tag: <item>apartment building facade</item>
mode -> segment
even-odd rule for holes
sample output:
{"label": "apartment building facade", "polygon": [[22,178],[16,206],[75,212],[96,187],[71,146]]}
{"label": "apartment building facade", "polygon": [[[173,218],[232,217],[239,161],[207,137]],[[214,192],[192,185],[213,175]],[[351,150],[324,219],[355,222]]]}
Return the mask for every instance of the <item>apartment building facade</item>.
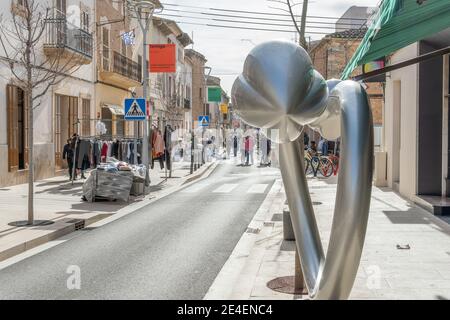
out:
{"label": "apartment building facade", "polygon": [[[54,176],[64,169],[62,158],[62,148],[68,138],[75,132],[87,132],[93,129],[88,126],[81,126],[77,119],[81,117],[90,117],[94,115],[93,104],[94,94],[93,31],[91,21],[95,4],[95,0],[43,0],[38,8],[44,12],[49,8],[49,14],[46,18],[44,32],[38,44],[33,49],[38,65],[46,61],[57,61],[66,74],[65,79],[50,87],[46,94],[34,102],[33,108],[34,122],[34,160],[35,176],[36,180]],[[0,103],[0,187],[23,183],[27,181],[29,163],[28,154],[29,145],[27,136],[29,127],[27,117],[32,108],[27,104],[26,94],[21,83],[16,80],[7,64],[3,63],[0,66]],[[4,28],[13,28],[13,15],[24,19],[26,11],[22,0],[12,0],[0,2],[0,9],[3,13]],[[14,36],[8,39],[8,48],[9,54],[14,53]],[[43,92],[46,82],[35,87],[35,92]],[[1,58],[5,63],[6,53],[1,52]],[[43,66],[48,67],[48,63]]]}
{"label": "apartment building facade", "polygon": [[205,88],[206,84],[205,81],[204,70],[207,60],[204,55],[192,49],[185,49],[185,56],[192,66],[192,99],[191,103],[192,107],[192,114],[194,129],[198,127],[198,117],[205,114]]}
{"label": "apartment building facade", "polygon": [[191,125],[191,121],[192,73],[192,65],[185,57],[185,47],[193,43],[188,34],[183,32],[176,22],[171,20],[158,17],[154,17],[152,26],[151,39],[151,44],[171,44],[175,45],[176,55],[176,72],[172,73],[150,73],[151,93],[151,103],[154,107],[153,121],[155,125],[161,128],[167,125],[171,126],[173,130],[179,130],[179,133],[184,134],[189,131]]}
{"label": "apartment building facade", "polygon": [[[385,108],[384,152],[386,153],[386,184],[410,200],[422,206],[435,214],[448,214],[450,210],[450,160],[449,127],[450,68],[449,55],[443,55],[423,62],[390,72],[387,77],[386,87]],[[399,50],[390,56],[389,64],[395,64],[450,46],[450,28],[440,32]]]}
{"label": "apartment building facade", "polygon": [[[316,43],[310,50],[310,55],[313,63],[317,71],[326,79],[339,79],[348,62],[353,55],[363,39],[366,29],[350,29],[328,35]],[[366,82],[364,85],[367,91],[370,100],[374,124],[374,130],[375,146],[380,147],[382,143],[383,121],[383,108],[384,94],[383,83],[379,82]],[[320,137],[317,133],[311,132],[311,138],[317,142]],[[356,69],[353,75],[361,74],[361,69]]]}

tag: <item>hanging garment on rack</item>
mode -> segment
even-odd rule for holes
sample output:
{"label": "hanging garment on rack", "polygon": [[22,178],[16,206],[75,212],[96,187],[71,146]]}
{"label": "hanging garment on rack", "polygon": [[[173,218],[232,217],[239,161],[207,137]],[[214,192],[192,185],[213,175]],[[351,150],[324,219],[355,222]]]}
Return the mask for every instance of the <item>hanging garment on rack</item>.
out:
{"label": "hanging garment on rack", "polygon": [[96,140],[93,145],[93,163],[95,167],[101,163],[101,142]]}
{"label": "hanging garment on rack", "polygon": [[153,158],[152,160],[151,169],[154,169],[154,163],[157,159],[159,161],[161,170],[164,169],[164,158],[165,157],[161,156],[157,158]]}
{"label": "hanging garment on rack", "polygon": [[107,157],[108,148],[108,144],[105,142],[102,143],[101,156],[101,162],[105,162]]}
{"label": "hanging garment on rack", "polygon": [[84,140],[79,140],[77,147],[77,164],[76,168],[80,170],[83,166],[83,162],[85,161],[85,157],[87,157],[89,162],[89,157],[90,145],[91,147],[90,141]]}
{"label": "hanging garment on rack", "polygon": [[156,131],[153,132],[152,142],[153,146],[152,151],[152,155],[155,159],[159,157],[164,154],[164,150],[165,148],[163,139],[160,133]]}
{"label": "hanging garment on rack", "polygon": [[113,143],[112,148],[112,156],[117,159],[119,160],[119,143],[116,139]]}

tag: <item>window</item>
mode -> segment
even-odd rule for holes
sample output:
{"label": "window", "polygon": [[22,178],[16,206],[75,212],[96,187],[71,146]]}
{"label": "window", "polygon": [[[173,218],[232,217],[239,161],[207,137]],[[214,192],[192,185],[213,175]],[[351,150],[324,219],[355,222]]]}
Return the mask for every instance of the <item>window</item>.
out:
{"label": "window", "polygon": [[82,135],[85,136],[91,136],[90,116],[90,107],[91,101],[88,99],[82,99]]}
{"label": "window", "polygon": [[56,6],[55,4],[56,11],[56,15],[58,18],[61,17],[65,17],[66,15],[67,10],[66,5],[66,0],[56,0]]}
{"label": "window", "polygon": [[67,140],[75,133],[80,134],[82,129],[80,126],[78,115],[78,97],[61,95],[55,95],[55,157],[56,167],[60,169],[64,168],[66,164],[62,160],[62,156],[63,148]]}
{"label": "window", "polygon": [[125,135],[125,125],[124,116],[122,115],[115,115],[116,130],[115,134],[120,137],[124,137]]}
{"label": "window", "polygon": [[28,162],[28,141],[27,137],[28,129],[28,109],[26,100],[26,96],[23,90],[16,86],[8,85],[7,88],[7,119],[8,163],[9,172],[13,171],[26,169]]}
{"label": "window", "polygon": [[[127,55],[127,45],[125,43],[125,39],[124,41],[122,36],[121,35],[120,48],[120,52],[125,58]],[[124,31],[120,32],[120,34],[122,35],[126,32]]]}
{"label": "window", "polygon": [[112,135],[112,113],[110,109],[106,107],[103,107],[101,110],[101,118],[105,125],[107,131],[106,132],[107,135]]}
{"label": "window", "polygon": [[105,27],[102,30],[102,66],[104,71],[110,71],[110,48],[109,29]]}
{"label": "window", "polygon": [[89,32],[89,16],[88,12],[82,10],[80,18],[82,20],[80,21],[81,29],[87,32]]}

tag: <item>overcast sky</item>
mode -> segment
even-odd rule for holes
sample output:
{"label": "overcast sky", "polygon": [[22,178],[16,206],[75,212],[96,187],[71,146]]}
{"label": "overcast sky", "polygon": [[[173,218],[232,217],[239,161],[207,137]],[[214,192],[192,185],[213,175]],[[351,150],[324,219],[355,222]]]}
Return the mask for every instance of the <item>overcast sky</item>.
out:
{"label": "overcast sky", "polygon": [[[205,55],[208,60],[207,65],[212,67],[212,74],[221,78],[223,88],[230,94],[233,82],[242,69],[245,58],[254,45],[268,40],[279,39],[294,40],[294,32],[290,33],[244,30],[226,29],[180,23],[180,27],[189,34],[194,33],[194,49]],[[269,7],[278,6],[266,0],[161,0],[162,3],[222,9],[265,12],[284,14],[283,12]],[[340,17],[351,5],[366,6],[376,6],[380,0],[311,0],[308,10],[308,16],[315,16]],[[197,19],[174,17],[166,17],[178,21],[182,21],[205,24],[237,25],[233,23],[203,20],[212,16],[201,15],[185,12],[186,11],[248,16],[256,16],[242,13],[212,11],[198,8],[165,6],[165,9],[186,10],[181,13],[165,10],[165,14],[200,17],[204,19]],[[308,31],[332,33],[331,29],[307,29],[307,37],[310,36],[314,40],[320,39],[324,35],[308,33]],[[255,24],[242,24],[240,26],[263,28],[275,28],[280,29],[280,27],[263,26]],[[264,16],[270,18],[288,19],[288,17],[270,16]],[[233,20],[233,17],[217,17],[218,19]],[[296,7],[297,14],[301,13],[301,4]],[[318,19],[313,20],[334,22],[336,20]],[[278,22],[273,23],[290,24],[287,22]],[[281,27],[286,30],[290,27]],[[257,22],[259,20],[246,20]],[[328,27],[332,25],[322,25]]]}

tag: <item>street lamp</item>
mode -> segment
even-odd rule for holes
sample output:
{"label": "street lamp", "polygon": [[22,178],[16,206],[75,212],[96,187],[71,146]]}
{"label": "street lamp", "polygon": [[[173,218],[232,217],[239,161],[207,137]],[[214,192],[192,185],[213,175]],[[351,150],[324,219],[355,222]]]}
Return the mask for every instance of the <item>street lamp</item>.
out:
{"label": "street lamp", "polygon": [[[149,81],[148,74],[147,51],[147,37],[148,33],[154,13],[157,8],[158,4],[151,0],[127,0],[127,5],[131,18],[135,18],[138,22],[143,35],[143,70],[142,74],[143,76],[143,97],[147,104],[148,98],[148,89]],[[151,143],[149,148],[148,125],[147,115],[143,125],[143,131],[142,162],[148,170],[149,164],[149,154],[151,154]],[[135,140],[135,163],[137,163],[137,140]],[[137,137],[137,126],[135,126],[135,137]],[[153,112],[150,112],[150,121],[151,121]]]}
{"label": "street lamp", "polygon": [[[208,66],[205,66],[203,67],[204,71],[204,83],[205,87],[204,96],[204,114],[202,115],[206,116],[207,110],[208,96],[208,89],[207,82],[212,70],[212,68]],[[205,147],[206,145],[204,139],[205,127],[203,127],[202,134],[202,142],[203,146],[202,155],[202,164],[205,164]]]}

